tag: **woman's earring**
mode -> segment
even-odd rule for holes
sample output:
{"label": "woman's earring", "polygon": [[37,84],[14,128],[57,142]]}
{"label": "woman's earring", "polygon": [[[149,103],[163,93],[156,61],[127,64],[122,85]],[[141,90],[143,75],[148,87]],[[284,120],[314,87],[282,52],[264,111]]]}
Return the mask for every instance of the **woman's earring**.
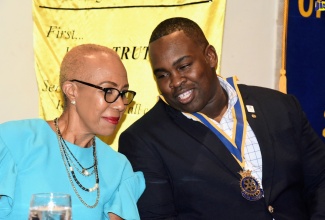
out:
{"label": "woman's earring", "polygon": [[71,102],[72,105],[75,105],[76,103],[75,99],[74,101],[73,99]]}

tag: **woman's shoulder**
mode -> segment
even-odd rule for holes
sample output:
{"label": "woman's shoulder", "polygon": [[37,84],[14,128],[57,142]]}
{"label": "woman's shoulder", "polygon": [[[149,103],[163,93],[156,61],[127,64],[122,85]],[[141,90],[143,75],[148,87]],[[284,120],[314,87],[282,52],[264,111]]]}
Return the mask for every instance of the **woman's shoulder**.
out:
{"label": "woman's shoulder", "polygon": [[26,144],[32,141],[35,140],[36,136],[39,137],[41,133],[42,134],[47,134],[48,129],[49,127],[46,121],[42,119],[23,119],[25,120],[20,120],[10,121],[0,124],[0,139],[3,144],[7,146],[14,146],[18,144],[23,145],[28,145]]}
{"label": "woman's shoulder", "polygon": [[18,127],[20,131],[21,130],[24,128],[29,128],[38,127],[42,125],[47,125],[46,121],[42,119],[38,118],[33,118],[35,119],[30,119],[14,120],[5,122],[0,124],[0,129],[3,131],[17,130]]}

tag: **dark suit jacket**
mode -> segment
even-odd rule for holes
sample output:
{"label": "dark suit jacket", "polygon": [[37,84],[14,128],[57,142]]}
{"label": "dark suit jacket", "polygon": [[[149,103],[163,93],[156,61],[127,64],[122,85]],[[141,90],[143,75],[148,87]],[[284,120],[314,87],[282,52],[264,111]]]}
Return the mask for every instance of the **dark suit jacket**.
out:
{"label": "dark suit jacket", "polygon": [[223,144],[205,125],[187,118],[180,112],[160,101],[147,113],[120,135],[119,151],[127,156],[132,164],[134,169],[143,171],[146,181],[146,189],[138,203],[141,219],[182,219],[187,220],[244,219],[257,220],[273,218],[277,220],[325,219],[325,146],[310,126],[296,99],[292,96],[264,88],[243,85],[239,85],[244,104],[254,106],[256,118],[252,118],[252,113],[246,112],[248,121],[257,138],[261,150],[263,166],[263,177],[262,182],[265,194],[264,198],[257,201],[249,201],[242,197],[239,182],[241,177],[238,173],[241,168]]}

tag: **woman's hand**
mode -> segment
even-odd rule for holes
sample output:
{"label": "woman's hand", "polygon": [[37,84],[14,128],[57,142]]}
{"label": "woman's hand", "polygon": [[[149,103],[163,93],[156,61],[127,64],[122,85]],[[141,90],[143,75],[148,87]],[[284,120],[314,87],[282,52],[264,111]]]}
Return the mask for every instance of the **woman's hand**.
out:
{"label": "woman's hand", "polygon": [[112,220],[124,220],[122,218],[117,215],[113,213],[108,213],[109,219]]}

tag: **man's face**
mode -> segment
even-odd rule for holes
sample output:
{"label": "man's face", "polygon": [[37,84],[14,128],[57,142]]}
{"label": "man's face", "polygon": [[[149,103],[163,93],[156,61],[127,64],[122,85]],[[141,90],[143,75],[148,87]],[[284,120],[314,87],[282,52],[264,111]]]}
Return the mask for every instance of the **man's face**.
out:
{"label": "man's face", "polygon": [[156,79],[159,90],[169,105],[183,112],[204,112],[204,109],[211,104],[215,98],[216,91],[219,84],[215,70],[217,63],[217,56],[212,46],[208,46],[205,48],[200,47],[198,44],[189,38],[181,31],[177,31],[152,42],[149,46],[149,53],[151,65]]}

